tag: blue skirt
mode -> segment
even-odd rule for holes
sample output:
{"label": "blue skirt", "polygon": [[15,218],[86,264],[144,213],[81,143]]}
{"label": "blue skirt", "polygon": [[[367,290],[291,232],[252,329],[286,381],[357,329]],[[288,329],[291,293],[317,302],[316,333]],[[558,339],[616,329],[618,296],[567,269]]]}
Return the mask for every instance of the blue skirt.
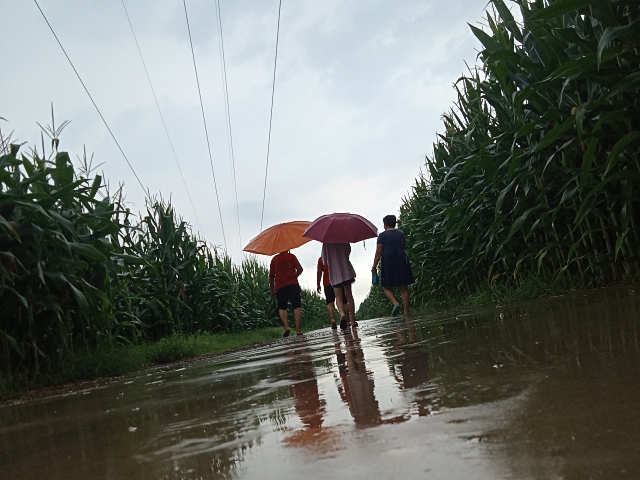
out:
{"label": "blue skirt", "polygon": [[383,253],[382,257],[381,280],[381,285],[384,287],[391,288],[413,284],[415,281],[407,254],[403,251],[397,251],[395,252]]}

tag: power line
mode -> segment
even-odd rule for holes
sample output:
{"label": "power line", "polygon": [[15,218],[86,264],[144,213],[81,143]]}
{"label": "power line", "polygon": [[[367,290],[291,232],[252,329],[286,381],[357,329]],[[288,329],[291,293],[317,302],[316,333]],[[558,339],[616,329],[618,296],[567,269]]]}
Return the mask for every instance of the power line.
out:
{"label": "power line", "polygon": [[122,0],[122,3],[131,31],[134,38],[141,61],[158,110],[168,140],[177,166],[190,203],[197,222],[201,232],[203,231],[198,217],[188,188],[172,141],[163,115],[147,68],[129,15],[124,0]]}
{"label": "power line", "polygon": [[218,193],[217,185],[213,163],[209,138],[201,92],[195,57],[192,40],[186,4],[186,0],[183,0],[184,10],[188,31],[196,79],[199,98],[207,144],[215,192],[219,213],[225,249],[227,251],[227,246],[225,233],[221,209]]}
{"label": "power line", "polygon": [[71,66],[99,115],[121,153],[135,177],[138,182],[145,193],[146,196],[149,197],[149,193],[142,183],[140,179],[116,138],[94,100],[67,53],[40,6],[36,0],[34,2],[39,10],[48,26]]}
{"label": "power line", "polygon": [[230,113],[226,66],[223,37],[220,4],[219,0],[216,0],[216,7],[218,26],[221,66],[223,83],[224,97],[226,108],[226,119],[228,136],[230,153],[230,162],[232,174],[232,182],[235,205],[238,234],[241,250],[242,246],[240,220],[238,203],[237,188],[233,142]]}
{"label": "power line", "polygon": [[281,6],[282,0],[279,0],[278,20],[277,25],[277,31],[275,53],[274,66],[271,101],[270,118],[269,126],[268,143],[266,162],[262,207],[261,222],[260,230],[262,233],[263,226],[264,210],[265,204],[269,162],[270,146],[272,123],[274,99],[275,85],[277,62],[279,35],[281,12]]}

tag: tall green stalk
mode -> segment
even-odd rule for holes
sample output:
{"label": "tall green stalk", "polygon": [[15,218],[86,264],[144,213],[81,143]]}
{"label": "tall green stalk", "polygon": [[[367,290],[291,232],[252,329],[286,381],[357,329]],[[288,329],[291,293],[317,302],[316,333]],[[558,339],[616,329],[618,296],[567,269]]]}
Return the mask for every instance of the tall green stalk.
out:
{"label": "tall green stalk", "polygon": [[445,133],[439,134],[431,156],[426,159],[427,174],[420,176],[401,206],[400,223],[408,238],[408,250],[418,281],[414,291],[420,300],[471,294],[484,285],[517,281],[521,275],[539,275],[585,286],[596,286],[620,279],[622,275],[637,275],[640,252],[638,224],[640,180],[640,5],[630,1],[596,0],[592,2],[521,0],[514,2],[523,20],[517,22],[503,0],[492,0],[492,9],[487,15],[488,30],[470,27],[481,44],[480,65],[456,81],[456,107],[443,116]]}

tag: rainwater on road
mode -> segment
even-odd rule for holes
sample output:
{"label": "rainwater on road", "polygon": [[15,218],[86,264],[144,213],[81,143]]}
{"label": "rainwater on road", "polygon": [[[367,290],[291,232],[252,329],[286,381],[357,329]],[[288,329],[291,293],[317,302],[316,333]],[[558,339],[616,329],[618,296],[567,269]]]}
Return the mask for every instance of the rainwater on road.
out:
{"label": "rainwater on road", "polygon": [[102,388],[0,408],[0,476],[3,480],[44,479],[321,479],[599,479],[640,478],[640,296],[618,289],[481,310],[457,310],[407,319],[387,318],[361,322],[359,329],[346,333],[325,329],[262,348],[137,373]]}

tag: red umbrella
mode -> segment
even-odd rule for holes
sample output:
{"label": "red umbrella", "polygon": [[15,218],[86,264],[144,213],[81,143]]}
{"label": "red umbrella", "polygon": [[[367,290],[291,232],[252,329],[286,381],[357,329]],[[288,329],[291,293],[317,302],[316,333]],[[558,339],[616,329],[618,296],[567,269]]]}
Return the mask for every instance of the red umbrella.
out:
{"label": "red umbrella", "polygon": [[304,232],[303,237],[310,238],[325,243],[355,243],[367,239],[377,237],[377,228],[370,222],[360,215],[348,213],[335,213],[319,217]]}

